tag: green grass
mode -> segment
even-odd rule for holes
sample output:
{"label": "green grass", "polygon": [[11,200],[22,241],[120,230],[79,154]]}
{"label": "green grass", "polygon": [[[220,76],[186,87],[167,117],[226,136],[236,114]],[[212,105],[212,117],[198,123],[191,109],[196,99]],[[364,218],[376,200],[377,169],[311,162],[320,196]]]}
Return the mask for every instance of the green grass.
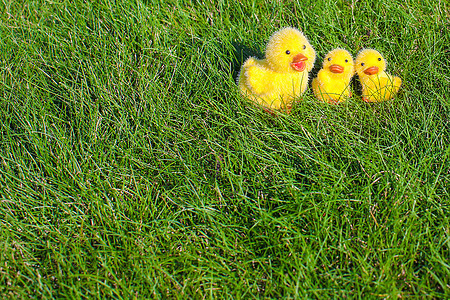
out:
{"label": "green grass", "polygon": [[[445,1],[316,1],[312,3],[289,1],[206,1],[198,2],[181,1],[0,1],[0,298],[232,298],[240,299],[265,298],[445,298],[450,296],[449,238],[450,174],[450,43],[449,4]],[[403,77],[402,93],[393,101],[370,105],[361,102],[356,81],[354,97],[346,104],[333,106],[316,103],[310,88],[289,114],[273,117],[244,101],[234,84],[241,64],[250,55],[261,57],[270,34],[284,25],[302,28],[319,55],[312,75],[316,74],[325,53],[336,47],[348,48],[354,55],[364,46],[381,50],[388,62],[388,72]]]}

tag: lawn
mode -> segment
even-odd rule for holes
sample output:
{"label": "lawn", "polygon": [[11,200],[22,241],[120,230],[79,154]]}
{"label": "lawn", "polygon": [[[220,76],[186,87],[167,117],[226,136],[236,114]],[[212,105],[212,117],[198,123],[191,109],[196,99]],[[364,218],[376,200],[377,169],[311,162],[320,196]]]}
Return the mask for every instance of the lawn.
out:
{"label": "lawn", "polygon": [[[0,297],[5,299],[54,298],[137,298],[223,298],[236,299],[271,298],[450,298],[450,57],[450,5],[445,1],[394,0],[390,1],[222,1],[142,1],[82,0],[25,1],[1,0],[0,13]],[[294,105],[291,113],[272,116],[239,95],[235,81],[243,61],[250,56],[262,58],[267,40],[273,32],[284,26],[296,26],[306,34],[318,55],[312,75],[318,74],[324,54],[336,47],[346,48],[355,56],[361,48],[374,48],[383,53],[388,63],[388,72],[403,78],[401,93],[394,100],[376,104],[362,103],[358,79],[353,79],[353,98],[340,106],[316,102],[310,87]]]}

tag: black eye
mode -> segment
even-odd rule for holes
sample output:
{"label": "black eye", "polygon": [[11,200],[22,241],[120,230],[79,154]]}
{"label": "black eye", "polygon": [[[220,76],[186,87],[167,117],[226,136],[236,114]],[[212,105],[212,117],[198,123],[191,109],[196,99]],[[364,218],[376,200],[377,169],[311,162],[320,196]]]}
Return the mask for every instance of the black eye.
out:
{"label": "black eye", "polygon": [[288,51],[287,49],[285,53],[289,55],[290,53],[289,49]]}
{"label": "black eye", "polygon": [[364,63],[361,63],[361,66],[364,66]]}
{"label": "black eye", "polygon": [[378,61],[381,61],[381,58],[378,58]]}
{"label": "black eye", "polygon": [[331,57],[327,59],[329,60],[327,61],[331,61]]}
{"label": "black eye", "polygon": [[348,63],[348,59],[346,59],[345,62]]}
{"label": "black eye", "polygon": [[306,49],[306,45],[303,45],[303,49]]}

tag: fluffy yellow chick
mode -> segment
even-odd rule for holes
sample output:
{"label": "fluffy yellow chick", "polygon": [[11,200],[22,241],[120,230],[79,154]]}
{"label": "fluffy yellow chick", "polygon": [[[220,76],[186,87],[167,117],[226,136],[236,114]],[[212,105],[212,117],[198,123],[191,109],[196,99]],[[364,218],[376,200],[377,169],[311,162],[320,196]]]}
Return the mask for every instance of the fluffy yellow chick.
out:
{"label": "fluffy yellow chick", "polygon": [[355,61],[355,69],[362,85],[362,99],[366,102],[379,102],[393,98],[397,93],[401,85],[402,81],[399,77],[390,75],[385,72],[386,66],[386,62],[380,53],[373,49],[363,49],[358,54]]}
{"label": "fluffy yellow chick", "polygon": [[322,69],[318,73],[317,77],[312,80],[312,88],[315,96],[318,99],[325,102],[336,104],[343,101],[347,98],[351,97],[350,81],[354,74],[354,64],[352,56],[347,50],[338,48],[331,51],[325,56]]}
{"label": "fluffy yellow chick", "polygon": [[306,89],[308,85],[308,73],[313,67],[316,55],[314,50],[303,33],[297,29],[290,27],[286,27],[274,33],[270,38],[265,51],[265,59],[260,60],[253,57],[248,58],[241,68],[237,83],[242,94],[246,96],[252,101],[261,105],[268,109],[289,109],[294,98],[302,94]]}

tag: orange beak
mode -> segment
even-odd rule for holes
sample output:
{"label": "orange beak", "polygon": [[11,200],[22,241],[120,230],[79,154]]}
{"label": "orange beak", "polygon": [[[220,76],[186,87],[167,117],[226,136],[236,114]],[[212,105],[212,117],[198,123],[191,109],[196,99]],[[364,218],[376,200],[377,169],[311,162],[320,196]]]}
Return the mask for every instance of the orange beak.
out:
{"label": "orange beak", "polygon": [[300,53],[295,56],[294,56],[291,66],[294,70],[301,72],[302,71],[306,68],[306,64],[305,61],[309,59],[304,55]]}
{"label": "orange beak", "polygon": [[329,67],[329,68],[332,73],[338,73],[336,74],[343,73],[344,71],[344,67],[341,66],[336,64],[334,64]]}
{"label": "orange beak", "polygon": [[371,66],[373,67],[370,67],[365,70],[364,71],[365,74],[368,75],[373,75],[378,73],[379,72],[379,68],[375,66]]}

